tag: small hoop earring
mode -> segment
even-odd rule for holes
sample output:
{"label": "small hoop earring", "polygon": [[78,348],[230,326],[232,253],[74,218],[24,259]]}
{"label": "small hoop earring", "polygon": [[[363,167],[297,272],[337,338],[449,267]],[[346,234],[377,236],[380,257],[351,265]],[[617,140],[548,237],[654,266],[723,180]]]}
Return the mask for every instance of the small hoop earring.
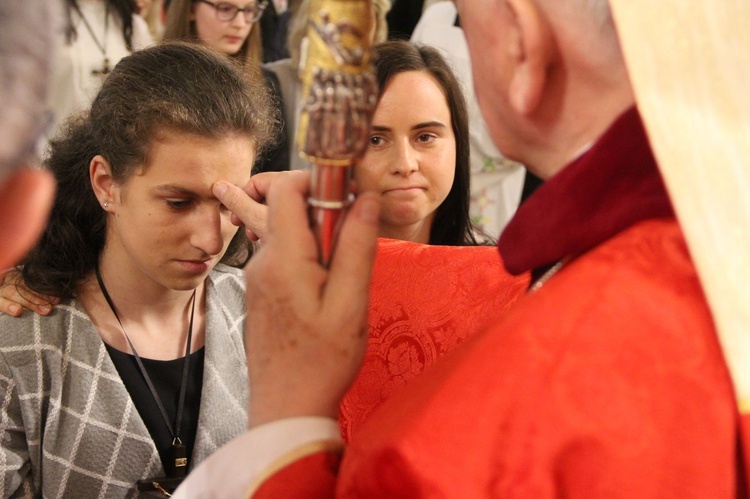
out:
{"label": "small hoop earring", "polygon": [[103,205],[105,209],[108,208],[110,203],[108,202],[110,201],[105,201]]}

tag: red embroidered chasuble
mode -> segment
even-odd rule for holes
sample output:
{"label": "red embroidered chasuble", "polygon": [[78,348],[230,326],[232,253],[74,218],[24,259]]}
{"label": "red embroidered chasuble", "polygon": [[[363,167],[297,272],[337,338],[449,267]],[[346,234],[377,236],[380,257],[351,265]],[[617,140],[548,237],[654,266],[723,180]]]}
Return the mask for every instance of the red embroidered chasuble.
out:
{"label": "red embroidered chasuble", "polygon": [[339,420],[343,437],[347,442],[374,410],[393,394],[424,372],[440,358],[482,328],[489,319],[497,316],[526,291],[529,281],[527,272],[515,277],[504,271],[496,247],[462,247],[430,246],[382,238],[379,243],[371,287],[371,301],[369,313],[369,342],[364,362],[357,379],[342,402]]}
{"label": "red embroidered chasuble", "polygon": [[[255,497],[308,497],[588,497],[737,497],[737,452],[739,420],[731,384],[702,291],[665,192],[637,112],[633,109],[621,116],[590,150],[542,186],[519,210],[498,243],[506,268],[515,274],[545,267],[564,258],[571,261],[538,291],[521,297],[507,309],[490,316],[491,323],[393,394],[355,432],[339,468],[322,454],[295,462],[266,481]],[[292,485],[302,476],[318,488],[296,488]]]}

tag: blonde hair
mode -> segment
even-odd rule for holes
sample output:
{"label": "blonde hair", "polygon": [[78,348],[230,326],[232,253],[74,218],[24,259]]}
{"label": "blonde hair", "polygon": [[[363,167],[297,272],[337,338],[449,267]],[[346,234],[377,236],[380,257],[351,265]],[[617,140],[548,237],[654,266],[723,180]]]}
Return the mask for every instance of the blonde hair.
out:
{"label": "blonde hair", "polygon": [[[197,0],[172,0],[167,11],[164,34],[162,40],[166,42],[173,41],[185,41],[194,43],[203,44],[197,34],[194,21],[191,20],[193,6]],[[262,44],[260,23],[256,22],[251,29],[250,33],[237,54],[230,55],[247,73],[254,77],[258,76],[262,59]]]}
{"label": "blonde hair", "polygon": [[162,20],[163,0],[154,0],[146,12],[142,16],[146,22],[150,33],[155,42],[159,42],[163,36],[164,28],[164,24]]}

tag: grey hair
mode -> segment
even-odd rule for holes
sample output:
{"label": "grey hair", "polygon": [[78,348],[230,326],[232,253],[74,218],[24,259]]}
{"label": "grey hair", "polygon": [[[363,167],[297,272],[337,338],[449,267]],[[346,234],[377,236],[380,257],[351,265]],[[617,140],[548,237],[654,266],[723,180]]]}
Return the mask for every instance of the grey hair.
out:
{"label": "grey hair", "polygon": [[0,177],[4,177],[8,172],[17,167],[34,152],[37,140],[43,130],[47,113],[47,96],[56,44],[60,39],[63,30],[62,5],[59,0],[1,0],[0,5],[0,111]]}

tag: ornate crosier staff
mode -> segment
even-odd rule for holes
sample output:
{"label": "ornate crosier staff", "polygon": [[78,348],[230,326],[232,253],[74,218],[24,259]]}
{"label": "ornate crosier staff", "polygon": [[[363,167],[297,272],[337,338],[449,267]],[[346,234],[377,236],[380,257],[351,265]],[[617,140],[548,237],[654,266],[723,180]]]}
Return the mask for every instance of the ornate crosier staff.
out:
{"label": "ornate crosier staff", "polygon": [[327,266],[333,253],[337,231],[346,209],[352,200],[351,185],[353,163],[364,151],[369,132],[370,123],[377,99],[377,85],[372,64],[371,48],[374,17],[370,0],[311,0],[308,15],[308,25],[302,63],[303,100],[296,143],[302,155],[311,163],[310,218],[318,243],[321,263]]}

